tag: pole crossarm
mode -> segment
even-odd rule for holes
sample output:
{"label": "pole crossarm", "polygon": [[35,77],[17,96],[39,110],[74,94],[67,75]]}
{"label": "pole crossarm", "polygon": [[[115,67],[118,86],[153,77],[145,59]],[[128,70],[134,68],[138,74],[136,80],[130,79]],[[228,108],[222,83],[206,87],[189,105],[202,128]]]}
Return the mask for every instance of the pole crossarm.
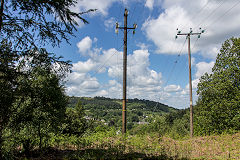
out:
{"label": "pole crossarm", "polygon": [[[133,30],[133,34],[135,34],[135,29],[137,28],[137,24],[135,23],[134,22],[133,27],[128,27],[124,25],[124,27],[120,27],[117,21],[116,24],[115,32],[118,34],[118,29],[128,30],[129,29]],[[126,8],[124,14],[124,18],[127,22],[128,11]]]}
{"label": "pole crossarm", "polygon": [[120,29],[137,29],[133,27],[132,28],[126,27],[127,28],[123,27],[117,27]]}
{"label": "pole crossarm", "polygon": [[200,33],[179,33],[176,35],[201,35],[203,33],[198,32]]}

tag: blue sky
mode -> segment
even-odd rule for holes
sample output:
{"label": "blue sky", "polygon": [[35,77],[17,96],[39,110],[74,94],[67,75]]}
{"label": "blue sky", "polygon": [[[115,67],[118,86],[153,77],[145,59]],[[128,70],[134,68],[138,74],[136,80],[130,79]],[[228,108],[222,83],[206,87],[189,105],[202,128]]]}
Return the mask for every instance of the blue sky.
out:
{"label": "blue sky", "polygon": [[186,37],[178,37],[175,41],[176,28],[178,28],[183,32],[189,32],[189,28],[193,28],[193,32],[199,32],[199,26],[207,31],[198,40],[196,36],[191,36],[192,64],[192,75],[194,95],[194,101],[197,101],[196,89],[199,78],[206,72],[210,73],[222,43],[227,39],[233,36],[238,37],[240,25],[238,22],[240,17],[239,11],[240,7],[238,0],[195,0],[107,0],[78,0],[78,4],[71,9],[77,12],[81,12],[90,9],[97,9],[97,12],[82,15],[90,22],[86,25],[80,22],[80,26],[75,33],[76,37],[70,39],[70,45],[64,42],[57,48],[48,47],[50,51],[63,56],[65,60],[71,60],[73,64],[73,72],[68,76],[66,86],[66,93],[71,96],[83,96],[87,97],[102,96],[122,99],[122,62],[123,40],[123,32],[119,30],[119,34],[115,34],[115,23],[118,22],[122,27],[123,21],[124,8],[129,9],[128,26],[132,27],[133,23],[137,23],[138,27],[134,36],[130,30],[128,36],[128,80],[127,98],[134,98],[155,100],[173,107],[180,108],[185,108],[189,107],[188,74],[188,61]]}

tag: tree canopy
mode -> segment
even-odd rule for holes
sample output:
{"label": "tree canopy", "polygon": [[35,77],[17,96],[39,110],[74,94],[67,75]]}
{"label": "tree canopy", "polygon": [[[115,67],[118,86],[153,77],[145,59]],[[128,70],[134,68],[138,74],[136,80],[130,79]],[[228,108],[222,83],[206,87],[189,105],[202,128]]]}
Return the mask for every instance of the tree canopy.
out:
{"label": "tree canopy", "polygon": [[75,0],[1,0],[0,19],[0,36],[5,39],[12,43],[15,48],[22,49],[28,49],[31,47],[35,47],[46,42],[50,43],[54,46],[58,45],[63,40],[69,40],[69,36],[74,36],[73,32],[76,28],[78,26],[78,22],[81,21],[84,23],[88,23],[88,21],[82,17],[83,14],[88,12],[95,11],[91,9],[85,12],[77,13],[71,10],[71,7],[74,7],[77,1]]}
{"label": "tree canopy", "polygon": [[197,103],[196,128],[196,134],[210,134],[215,133],[230,132],[235,130],[240,130],[240,67],[240,38],[231,38],[223,43],[221,50],[217,57],[216,62],[213,68],[211,74],[206,74],[202,76],[198,85],[198,90],[199,98]]}

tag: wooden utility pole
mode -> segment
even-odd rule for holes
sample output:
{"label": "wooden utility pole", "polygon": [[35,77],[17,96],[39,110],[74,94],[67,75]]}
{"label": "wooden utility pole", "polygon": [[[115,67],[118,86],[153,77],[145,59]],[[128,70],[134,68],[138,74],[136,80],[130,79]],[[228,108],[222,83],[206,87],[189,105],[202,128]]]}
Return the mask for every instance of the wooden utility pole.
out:
{"label": "wooden utility pole", "polygon": [[180,30],[177,34],[177,36],[179,35],[183,35],[187,36],[188,42],[188,55],[189,59],[188,57],[189,65],[189,86],[190,102],[190,136],[192,139],[193,135],[193,130],[194,132],[193,127],[193,107],[192,92],[192,82],[191,67],[191,56],[190,41],[190,36],[193,35],[198,35],[198,38],[200,38],[200,35],[205,32],[204,31],[203,29],[202,31],[200,27],[201,32],[197,33],[193,33],[191,28],[190,27],[190,32],[188,33],[181,33],[181,32]]}
{"label": "wooden utility pole", "polygon": [[124,42],[123,59],[123,96],[122,113],[122,134],[125,134],[126,132],[126,127],[127,121],[126,116],[126,112],[127,106],[126,108],[127,86],[127,31],[128,29],[132,29],[134,30],[133,34],[134,32],[135,34],[135,30],[137,26],[136,24],[132,25],[135,27],[131,28],[127,27],[127,21],[128,11],[129,10],[125,9],[124,16],[124,27],[119,27],[117,22],[116,24],[116,33],[118,33],[118,29],[123,29],[124,31]]}
{"label": "wooden utility pole", "polygon": [[125,9],[124,16],[124,42],[123,59],[123,96],[122,113],[122,132],[123,134],[126,133],[126,120],[127,122],[126,117],[126,100],[127,84],[127,19],[128,13],[127,9]]}

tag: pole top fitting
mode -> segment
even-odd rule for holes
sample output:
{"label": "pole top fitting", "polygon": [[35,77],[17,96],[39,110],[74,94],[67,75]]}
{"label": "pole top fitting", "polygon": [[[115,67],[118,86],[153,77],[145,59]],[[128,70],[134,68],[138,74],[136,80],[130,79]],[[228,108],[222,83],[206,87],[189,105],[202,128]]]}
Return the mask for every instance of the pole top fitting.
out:
{"label": "pole top fitting", "polygon": [[128,10],[125,8],[124,16],[128,16]]}

